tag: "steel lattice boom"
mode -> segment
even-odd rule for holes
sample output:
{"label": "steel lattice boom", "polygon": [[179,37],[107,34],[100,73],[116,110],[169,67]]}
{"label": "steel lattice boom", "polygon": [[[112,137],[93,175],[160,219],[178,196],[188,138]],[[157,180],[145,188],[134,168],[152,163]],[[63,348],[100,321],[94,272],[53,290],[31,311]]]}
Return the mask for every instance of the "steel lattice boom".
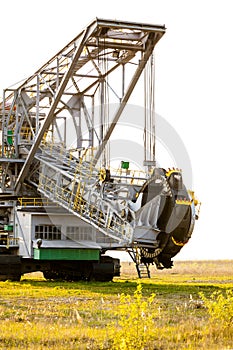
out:
{"label": "steel lattice boom", "polygon": [[[95,138],[98,137],[98,149],[95,156],[96,161],[98,160],[143,70],[156,44],[165,32],[164,26],[151,25],[96,19],[73,40],[22,84],[14,89],[6,89],[2,106],[2,157],[6,163],[9,157],[21,163],[21,149],[25,146],[29,152],[22,167],[18,166],[16,175],[11,184],[11,190],[18,192],[24,180],[28,175],[31,164],[45,134],[51,126],[57,128],[59,118],[69,115],[73,118],[74,126],[77,133],[78,147],[82,147],[83,143],[81,131],[81,113],[85,115],[84,119],[89,132],[88,145],[93,146],[95,142]],[[116,74],[122,81],[118,85],[124,86],[117,99],[118,107],[106,130],[97,136],[95,130],[95,116],[91,115],[89,107],[100,91],[100,102],[102,106],[105,102],[103,91],[110,82],[111,75],[115,80]],[[135,68],[130,81],[126,81],[122,68],[125,72],[127,64],[131,69],[133,63]],[[103,112],[101,110],[100,122],[105,123]],[[65,136],[60,135],[60,142],[65,142]],[[13,135],[9,145],[9,133]]]}

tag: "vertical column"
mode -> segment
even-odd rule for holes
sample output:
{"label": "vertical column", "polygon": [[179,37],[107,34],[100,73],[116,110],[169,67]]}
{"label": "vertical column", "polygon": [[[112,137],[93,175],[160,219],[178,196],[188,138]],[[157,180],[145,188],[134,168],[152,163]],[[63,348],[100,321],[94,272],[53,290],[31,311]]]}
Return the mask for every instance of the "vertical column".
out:
{"label": "vertical column", "polygon": [[37,83],[36,100],[36,134],[35,132],[36,136],[39,130],[39,111],[40,95],[40,83],[39,74],[37,74]]}

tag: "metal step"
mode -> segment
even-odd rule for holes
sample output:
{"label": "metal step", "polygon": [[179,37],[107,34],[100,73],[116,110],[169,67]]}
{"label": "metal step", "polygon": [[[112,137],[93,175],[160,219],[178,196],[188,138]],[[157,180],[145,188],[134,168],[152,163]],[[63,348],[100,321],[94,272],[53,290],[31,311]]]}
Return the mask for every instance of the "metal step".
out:
{"label": "metal step", "polygon": [[140,263],[141,264],[136,264],[137,271],[138,273],[138,277],[141,278],[148,278],[152,277],[150,275],[149,265],[148,264]]}

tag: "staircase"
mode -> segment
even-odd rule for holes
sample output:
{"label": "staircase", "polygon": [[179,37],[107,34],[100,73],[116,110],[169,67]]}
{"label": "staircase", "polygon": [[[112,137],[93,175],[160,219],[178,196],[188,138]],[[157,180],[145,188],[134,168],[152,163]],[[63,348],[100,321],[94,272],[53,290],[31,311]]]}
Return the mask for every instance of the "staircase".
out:
{"label": "staircase", "polygon": [[150,275],[149,264],[145,264],[143,263],[137,264],[136,262],[136,267],[139,279],[140,278],[150,278]]}
{"label": "staircase", "polygon": [[42,148],[42,153],[35,156],[41,162],[38,190],[47,198],[58,204],[94,227],[107,236],[112,238],[123,246],[131,244],[133,236],[133,228],[121,215],[121,211],[116,209],[110,200],[105,199],[101,192],[99,172],[93,165],[92,160],[93,158],[90,152],[83,153],[80,157],[76,157],[69,152],[64,148],[58,145],[44,145]]}

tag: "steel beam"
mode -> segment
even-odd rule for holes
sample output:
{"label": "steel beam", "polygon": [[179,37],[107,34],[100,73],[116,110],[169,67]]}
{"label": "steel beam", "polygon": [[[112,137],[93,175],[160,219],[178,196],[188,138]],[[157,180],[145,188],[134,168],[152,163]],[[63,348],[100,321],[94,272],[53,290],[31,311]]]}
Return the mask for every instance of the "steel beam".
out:
{"label": "steel beam", "polygon": [[94,161],[94,165],[97,163],[115,127],[126,105],[135,86],[149,58],[153,52],[155,45],[160,38],[162,36],[157,33],[151,33],[151,35],[148,41],[147,45],[146,50],[137,68],[125,94],[122,99],[120,104],[106,133],[95,155]]}
{"label": "steel beam", "polygon": [[17,194],[29,170],[31,162],[32,162],[42,140],[44,134],[50,125],[54,117],[54,113],[56,109],[61,97],[74,70],[78,59],[82,52],[83,46],[88,38],[93,32],[96,27],[96,23],[94,23],[88,27],[83,31],[82,35],[79,39],[79,42],[73,56],[73,58],[69,68],[64,76],[56,93],[48,114],[44,121],[44,122],[37,135],[26,160],[17,179],[15,186],[15,191]]}

